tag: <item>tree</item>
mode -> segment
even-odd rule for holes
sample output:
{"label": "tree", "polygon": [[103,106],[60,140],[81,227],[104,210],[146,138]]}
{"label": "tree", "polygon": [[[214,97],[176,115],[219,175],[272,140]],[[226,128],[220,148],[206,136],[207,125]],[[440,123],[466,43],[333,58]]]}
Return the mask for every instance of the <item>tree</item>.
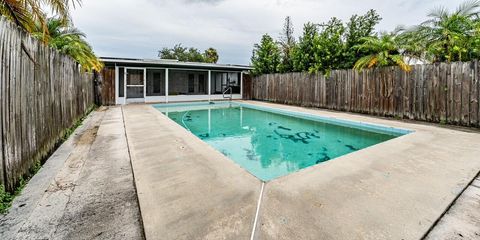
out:
{"label": "tree", "polygon": [[218,60],[218,54],[215,48],[211,48],[207,49],[203,54],[196,48],[190,47],[191,48],[184,47],[180,44],[176,44],[173,48],[164,48],[158,52],[158,57],[162,59],[172,59],[180,61],[191,62],[203,62],[216,63]]}
{"label": "tree", "polygon": [[294,48],[292,54],[293,70],[298,72],[307,71],[314,67],[315,61],[315,39],[318,34],[318,28],[316,24],[310,23],[306,23],[304,26],[302,38],[301,36],[298,43]]}
{"label": "tree", "polygon": [[424,39],[420,38],[416,32],[409,31],[405,31],[408,30],[403,26],[398,26],[394,32],[397,33],[396,40],[397,44],[402,47],[401,52],[404,57],[409,64],[412,60],[420,61],[421,62],[426,60],[427,58],[426,48],[427,42],[424,41]]}
{"label": "tree", "polygon": [[367,37],[376,36],[375,27],[382,19],[378,13],[372,9],[365,14],[360,16],[358,15],[353,15],[350,19],[346,26],[344,40],[345,38],[345,48],[344,57],[340,68],[352,68],[356,60],[371,53],[360,51],[353,47],[361,43],[361,39]]}
{"label": "tree", "polygon": [[330,21],[325,24],[320,24],[321,28],[318,35],[315,36],[314,41],[314,58],[315,60],[313,66],[309,70],[309,72],[321,72],[326,73],[330,72],[330,70],[339,68],[343,65],[344,57],[345,46],[342,38],[345,31],[345,28],[341,20],[333,17]]}
{"label": "tree", "polygon": [[253,74],[256,75],[272,73],[277,73],[280,62],[280,51],[277,45],[273,40],[268,34],[263,34],[260,44],[255,44],[251,60],[253,68]]}
{"label": "tree", "polygon": [[81,4],[81,0],[0,0],[0,15],[4,16],[8,19],[16,23],[20,27],[29,32],[36,31],[38,23],[45,28],[42,30],[46,30],[46,15],[42,8],[45,7],[49,9],[51,13],[58,15],[62,19],[69,19],[69,14],[70,4],[74,7]]}
{"label": "tree", "polygon": [[467,1],[462,4],[454,11],[450,12],[443,7],[439,7],[431,11],[428,15],[430,19],[418,25],[406,30],[404,34],[408,34],[410,38],[424,46],[425,55],[426,61],[437,62],[466,61],[480,57],[480,25],[479,21],[480,11],[480,1],[476,0],[474,1]]}
{"label": "tree", "polygon": [[283,30],[281,34],[279,39],[279,43],[281,48],[281,62],[279,67],[279,71],[282,72],[289,72],[293,71],[293,64],[292,55],[293,47],[294,49],[296,43],[293,34],[294,30],[292,22],[290,17],[288,15],[285,19]]}
{"label": "tree", "polygon": [[78,62],[85,70],[90,71],[94,70],[99,71],[103,68],[103,64],[94,53],[92,47],[86,42],[84,33],[72,26],[71,22],[67,19],[55,18],[48,18],[44,27],[42,23],[38,22],[35,29],[32,34],[36,38],[44,42],[53,48],[58,49],[60,52],[70,56]]}
{"label": "tree", "polygon": [[204,54],[204,58],[205,62],[210,63],[217,63],[217,62],[219,58],[218,54],[216,49],[210,47],[206,50],[205,50]]}
{"label": "tree", "polygon": [[371,52],[371,54],[362,57],[358,59],[353,68],[360,70],[366,68],[371,68],[376,67],[398,65],[403,71],[411,71],[411,67],[404,61],[404,57],[400,53],[399,49],[401,49],[396,41],[396,36],[394,32],[389,34],[384,34],[379,37],[364,37],[359,41],[363,42],[355,47],[358,51],[362,51]]}

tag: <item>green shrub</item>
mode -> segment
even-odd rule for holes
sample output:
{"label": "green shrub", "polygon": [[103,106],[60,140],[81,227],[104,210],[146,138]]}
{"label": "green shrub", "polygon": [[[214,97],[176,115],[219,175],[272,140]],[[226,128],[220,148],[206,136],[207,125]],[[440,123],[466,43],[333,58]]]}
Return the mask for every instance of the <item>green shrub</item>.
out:
{"label": "green shrub", "polygon": [[0,213],[6,213],[9,208],[14,197],[9,192],[5,191],[5,189],[4,185],[0,185]]}

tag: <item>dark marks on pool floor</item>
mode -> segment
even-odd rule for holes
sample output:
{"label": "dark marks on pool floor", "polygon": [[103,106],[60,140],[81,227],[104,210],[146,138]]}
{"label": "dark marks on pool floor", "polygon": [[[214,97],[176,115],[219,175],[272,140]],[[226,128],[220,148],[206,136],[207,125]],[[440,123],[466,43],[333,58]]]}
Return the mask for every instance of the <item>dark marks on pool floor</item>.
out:
{"label": "dark marks on pool floor", "polygon": [[309,141],[307,140],[311,140],[315,138],[318,139],[321,137],[315,134],[316,133],[308,132],[298,132],[294,134],[282,133],[278,132],[277,130],[273,130],[274,133],[281,138],[290,140],[296,143],[299,142],[301,142],[305,144],[309,144]]}
{"label": "dark marks on pool floor", "polygon": [[292,129],[288,128],[282,126],[278,126],[278,129],[286,130],[287,131],[292,131],[290,130]]}
{"label": "dark marks on pool floor", "polygon": [[317,160],[316,163],[317,164],[322,162],[327,161],[331,159],[326,153],[322,153],[321,155],[323,156]]}
{"label": "dark marks on pool floor", "polygon": [[208,138],[209,137],[209,133],[204,133],[206,134],[201,134],[198,136],[202,139]]}
{"label": "dark marks on pool floor", "polygon": [[355,151],[359,150],[359,149],[351,145],[345,145],[346,147],[353,151]]}

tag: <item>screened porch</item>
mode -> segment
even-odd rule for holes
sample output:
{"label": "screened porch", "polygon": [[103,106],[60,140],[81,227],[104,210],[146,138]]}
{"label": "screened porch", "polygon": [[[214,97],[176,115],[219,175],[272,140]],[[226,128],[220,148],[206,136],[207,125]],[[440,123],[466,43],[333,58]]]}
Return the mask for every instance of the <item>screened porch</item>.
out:
{"label": "screened porch", "polygon": [[241,98],[241,94],[242,86],[241,81],[243,74],[241,71],[227,71],[209,70],[158,68],[126,67],[116,67],[117,76],[116,93],[117,104],[122,104],[132,102],[166,102],[185,101],[214,100],[223,99],[229,97],[237,99]]}

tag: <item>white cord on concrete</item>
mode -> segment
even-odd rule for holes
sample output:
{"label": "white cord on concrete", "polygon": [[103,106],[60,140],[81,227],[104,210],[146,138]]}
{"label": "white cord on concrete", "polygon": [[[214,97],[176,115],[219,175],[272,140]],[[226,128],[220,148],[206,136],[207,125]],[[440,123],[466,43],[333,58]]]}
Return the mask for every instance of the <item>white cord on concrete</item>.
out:
{"label": "white cord on concrete", "polygon": [[261,203],[263,197],[263,193],[265,184],[266,183],[262,181],[262,184],[260,193],[257,205],[257,207],[254,222],[252,231],[250,240],[254,240],[255,230],[256,232],[256,227],[258,219]]}

